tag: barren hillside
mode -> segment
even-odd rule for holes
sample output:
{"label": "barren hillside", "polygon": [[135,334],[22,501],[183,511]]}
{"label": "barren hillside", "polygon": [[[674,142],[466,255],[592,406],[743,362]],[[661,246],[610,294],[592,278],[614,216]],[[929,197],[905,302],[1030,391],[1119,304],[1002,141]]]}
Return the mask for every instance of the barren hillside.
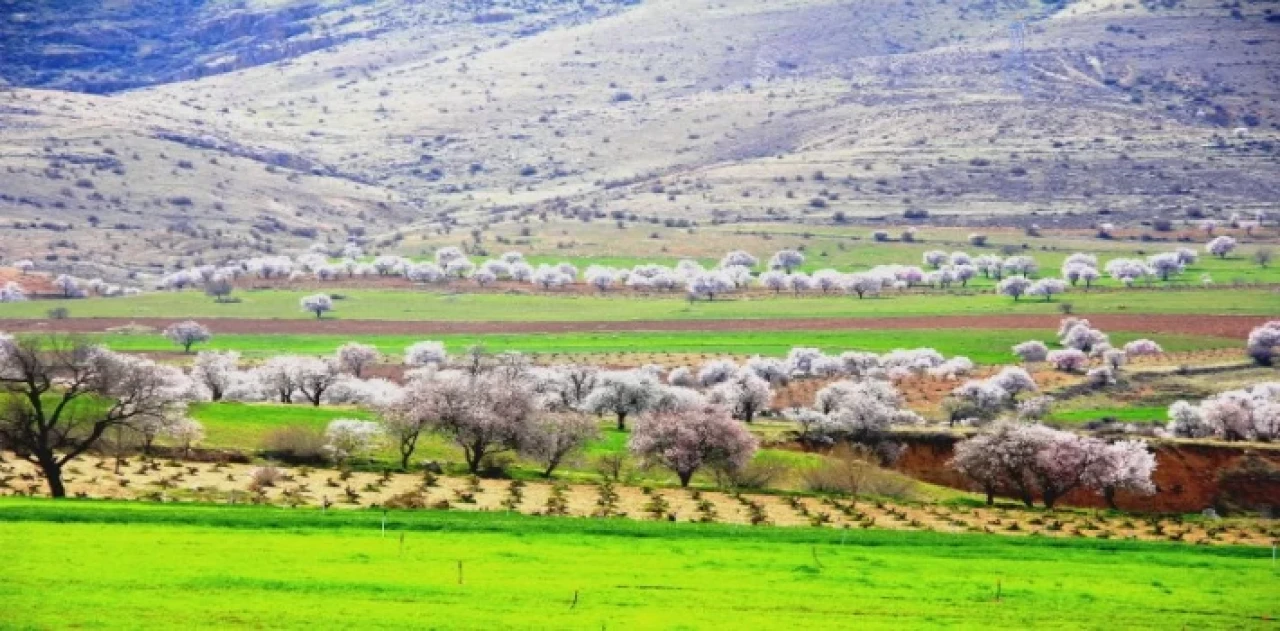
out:
{"label": "barren hillside", "polygon": [[[1132,3],[860,0],[572,2],[199,2],[167,19],[204,34],[150,46],[170,64],[162,68],[133,53],[48,65],[49,54],[5,57],[0,74],[13,85],[94,90],[140,86],[99,96],[20,88],[0,96],[1,256],[71,257],[126,266],[184,264],[221,257],[230,248],[266,250],[356,234],[387,235],[447,221],[474,223],[507,211],[616,211],[696,221],[774,218],[827,222],[837,211],[850,218],[896,216],[912,208],[954,222],[1030,213],[1093,218],[1099,210],[1130,220],[1269,210],[1280,191],[1277,95],[1280,87],[1280,14],[1266,2],[1245,2],[1228,7],[1202,0]],[[49,15],[6,24],[7,47],[55,46],[69,37]],[[98,26],[129,30],[105,16]]]}

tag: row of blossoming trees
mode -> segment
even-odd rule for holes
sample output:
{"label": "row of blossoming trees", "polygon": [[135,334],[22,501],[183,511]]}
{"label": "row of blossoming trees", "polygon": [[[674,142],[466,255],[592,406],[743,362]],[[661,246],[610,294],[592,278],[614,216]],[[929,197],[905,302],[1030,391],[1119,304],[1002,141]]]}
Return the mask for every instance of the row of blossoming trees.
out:
{"label": "row of blossoming trees", "polygon": [[[849,273],[824,268],[810,274],[799,271],[807,259],[797,250],[779,250],[764,263],[746,251],[729,252],[712,269],[687,258],[674,266],[643,264],[628,269],[594,265],[582,270],[569,263],[531,265],[519,251],[475,263],[458,247],[443,247],[436,252],[433,261],[418,262],[400,256],[365,257],[360,247],[349,244],[336,253],[321,245],[296,258],[285,256],[260,257],[220,266],[206,265],[175,272],[158,279],[154,288],[174,290],[197,288],[220,300],[230,295],[238,278],[336,281],[353,278],[400,277],[421,285],[468,281],[484,287],[500,281],[526,283],[547,291],[582,283],[604,293],[624,287],[639,291],[672,292],[683,289],[690,297],[710,299],[754,286],[780,293],[820,292],[826,294],[842,292],[862,298],[893,289],[963,287],[978,276],[998,282],[998,292],[1019,299],[1025,295],[1048,299],[1078,285],[1087,289],[1105,275],[1126,286],[1157,279],[1166,280],[1180,274],[1199,257],[1196,251],[1187,247],[1143,258],[1115,258],[1100,266],[1095,255],[1077,253],[1066,259],[1059,276],[1034,279],[1041,271],[1035,259],[1021,254],[1005,257],[989,254],[972,256],[968,252],[935,250],[923,253],[922,265],[878,265],[864,271]],[[60,277],[59,282],[68,286],[68,296],[122,295],[123,290],[100,282]],[[1219,236],[1205,245],[1206,252],[1226,258],[1238,245],[1231,237]]]}
{"label": "row of blossoming trees", "polygon": [[[896,455],[888,430],[925,422],[906,407],[894,381],[914,377],[959,379],[973,373],[973,363],[962,357],[946,358],[931,349],[829,355],[813,348],[795,348],[783,359],[756,357],[742,363],[714,359],[695,369],[649,366],[629,371],[608,371],[582,365],[536,366],[519,353],[490,356],[475,350],[452,358],[440,342],[421,342],[404,349],[404,383],[368,377],[369,368],[382,359],[377,348],[350,342],[328,357],[277,356],[247,368],[235,352],[199,352],[189,371],[79,343],[67,338],[0,338],[0,377],[8,403],[0,412],[0,445],[37,464],[47,476],[52,494],[62,496],[61,467],[90,448],[112,427],[128,427],[142,434],[146,445],[164,435],[187,447],[201,437],[201,427],[186,417],[185,403],[196,400],[360,405],[377,411],[380,421],[338,420],[326,432],[330,454],[339,464],[367,456],[389,445],[407,468],[423,435],[442,435],[458,445],[469,471],[478,472],[489,455],[513,450],[540,464],[547,475],[598,436],[597,416],[611,417],[622,431],[632,418],[630,448],[641,459],[670,468],[685,485],[703,467],[734,471],[748,463],[758,444],[745,425],[772,406],[775,388],[793,379],[824,379],[811,407],[785,410],[803,442],[816,446],[852,441],[868,444],[888,462]],[[987,492],[1053,503],[1075,488],[1092,488],[1110,499],[1120,489],[1139,491],[1148,488],[1150,475],[1144,442],[1111,443],[1039,425],[1051,404],[1025,369],[1008,366],[990,377],[966,381],[952,394],[964,424],[981,427],[979,434],[958,447],[955,465]],[[1280,430],[1280,384],[1264,384],[1244,391],[1228,392],[1195,405],[1180,402],[1171,408],[1172,435],[1270,441]],[[1063,323],[1063,343],[1094,348],[1105,344],[1105,336],[1078,320]],[[1280,321],[1255,329],[1248,342],[1255,357],[1272,356],[1280,343]],[[207,340],[210,334],[196,323],[180,323],[166,333],[189,348],[192,333]],[[1142,340],[1131,352],[1153,352]]]}

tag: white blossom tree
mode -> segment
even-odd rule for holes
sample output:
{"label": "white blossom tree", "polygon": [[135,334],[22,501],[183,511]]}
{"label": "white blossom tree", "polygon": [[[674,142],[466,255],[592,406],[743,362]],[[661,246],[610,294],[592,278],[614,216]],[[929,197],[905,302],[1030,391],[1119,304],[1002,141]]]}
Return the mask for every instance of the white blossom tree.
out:
{"label": "white blossom tree", "polygon": [[1264,366],[1270,366],[1274,364],[1277,357],[1280,357],[1280,320],[1273,320],[1252,329],[1246,341],[1246,350],[1250,357],[1258,364]]}
{"label": "white blossom tree", "polygon": [[749,253],[741,250],[729,252],[720,260],[720,268],[726,268],[734,266],[741,266],[749,269],[754,268],[759,264],[758,259]]}
{"label": "white blossom tree", "polygon": [[1030,290],[1033,282],[1022,276],[1011,276],[1001,280],[997,287],[998,292],[1002,294],[1013,298],[1017,301]]}
{"label": "white blossom tree", "polygon": [[735,285],[731,278],[722,271],[706,271],[694,275],[687,281],[687,291],[691,297],[703,297],[713,302],[716,296],[732,291]]}
{"label": "white blossom tree", "polygon": [[804,264],[805,259],[804,255],[795,250],[784,249],[777,252],[772,256],[769,262],[770,269],[781,270],[788,275]]}
{"label": "white blossom tree", "polygon": [[1026,294],[1034,296],[1042,296],[1046,302],[1050,301],[1054,295],[1060,294],[1066,292],[1066,285],[1063,281],[1053,278],[1044,278],[1036,281],[1026,290]]}
{"label": "white blossom tree", "polygon": [[1208,242],[1205,247],[1206,251],[1212,255],[1224,259],[1237,247],[1238,242],[1232,237],[1224,235],[1215,238]]}
{"label": "white blossom tree", "polygon": [[1148,265],[1162,281],[1167,281],[1172,276],[1180,274],[1184,271],[1184,264],[1178,253],[1174,252],[1166,252],[1154,255],[1148,258]]}
{"label": "white blossom tree", "polygon": [[706,362],[700,369],[697,376],[697,383],[704,388],[714,386],[729,380],[738,370],[738,365],[730,360],[717,359]]}
{"label": "white blossom tree", "polygon": [[1042,362],[1046,360],[1049,352],[1047,345],[1040,341],[1036,340],[1031,340],[1018,344],[1012,347],[1013,353],[1019,357],[1023,362],[1030,363]]}
{"label": "white blossom tree", "polygon": [[735,418],[751,423],[760,411],[767,409],[773,400],[773,392],[769,383],[749,368],[743,368],[738,370],[727,380],[714,387],[709,395],[710,402],[726,406]]}
{"label": "white blossom tree", "polygon": [[611,372],[599,375],[595,386],[583,401],[582,407],[585,412],[596,414],[611,414],[616,416],[618,431],[626,431],[626,417],[643,413],[650,409],[657,401],[661,385],[653,376],[632,372]]}
{"label": "white blossom tree", "polygon": [[1064,349],[1050,352],[1045,360],[1060,372],[1076,373],[1082,372],[1088,365],[1088,356],[1082,351],[1075,349]]}
{"label": "white blossom tree", "polygon": [[315,314],[317,319],[322,318],[324,314],[333,311],[333,299],[328,294],[321,293],[303,297],[299,302],[303,311]]}
{"label": "white blossom tree", "polygon": [[0,287],[0,303],[10,303],[25,302],[27,298],[26,290],[16,282],[10,280]]}
{"label": "white blossom tree", "polygon": [[336,359],[329,357],[322,358],[294,357],[292,359],[297,391],[301,394],[314,406],[320,406],[326,391],[336,384],[342,376],[340,365]]}
{"label": "white blossom tree", "polygon": [[193,447],[203,441],[205,437],[204,426],[199,422],[183,415],[166,428],[165,435],[182,449],[183,457],[186,458],[190,456],[190,452]]}
{"label": "white blossom tree", "polygon": [[61,293],[63,298],[75,298],[82,297],[84,293],[80,286],[80,281],[74,277],[66,274],[63,274],[56,277],[52,283],[53,287]]}
{"label": "white blossom tree", "polygon": [[375,346],[352,342],[348,342],[337,349],[335,356],[341,370],[358,378],[362,377],[365,370],[379,360],[380,354]]}
{"label": "white blossom tree", "polygon": [[1131,341],[1124,345],[1123,350],[1128,357],[1136,357],[1160,355],[1164,352],[1161,346],[1153,340],[1143,338]]}
{"label": "white blossom tree", "polygon": [[189,354],[193,345],[209,341],[213,336],[208,328],[194,321],[191,320],[175,323],[166,328],[163,333],[165,337],[175,344],[183,348],[183,352]]}
{"label": "white blossom tree", "polygon": [[338,465],[342,466],[353,460],[365,458],[372,454],[380,445],[383,435],[381,426],[376,422],[354,419],[335,419],[328,424],[325,431],[325,450]]}
{"label": "white blossom tree", "polygon": [[444,343],[437,341],[422,341],[414,344],[406,348],[404,354],[404,362],[407,366],[416,367],[422,367],[431,365],[442,366],[448,361],[448,355]]}
{"label": "white blossom tree", "polygon": [[239,369],[240,353],[233,351],[202,351],[197,354],[190,372],[190,377],[196,385],[207,391],[211,400],[215,402],[221,401],[231,386],[235,375]]}

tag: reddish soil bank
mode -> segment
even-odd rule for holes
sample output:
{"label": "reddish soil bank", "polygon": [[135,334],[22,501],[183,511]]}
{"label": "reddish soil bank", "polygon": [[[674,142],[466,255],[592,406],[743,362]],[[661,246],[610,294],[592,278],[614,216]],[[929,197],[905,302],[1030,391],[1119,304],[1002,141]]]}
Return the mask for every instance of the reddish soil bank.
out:
{"label": "reddish soil bank", "polygon": [[[438,334],[545,333],[651,331],[733,331],[752,332],[814,330],[926,329],[1056,329],[1062,317],[1055,315],[1027,315],[921,316],[872,318],[834,318],[626,321],[526,322],[476,322],[274,319],[199,319],[215,333],[238,334],[427,335]],[[1244,338],[1250,330],[1268,319],[1262,316],[1105,314],[1083,316],[1104,330],[1141,332],[1155,334],[1186,334]],[[0,330],[11,332],[33,331],[100,332],[131,325],[161,329],[178,320],[163,318],[75,318],[63,320],[0,320]]]}
{"label": "reddish soil bank", "polygon": [[[1118,492],[1116,502],[1119,508],[1130,511],[1191,513],[1212,507],[1220,509],[1275,510],[1280,507],[1280,449],[1272,447],[1157,442],[1151,444],[1157,459],[1157,468],[1153,477],[1158,491],[1150,497]],[[972,490],[967,480],[948,465],[957,437],[943,434],[900,436],[908,448],[894,467],[913,477],[933,483],[960,489]],[[1064,498],[1063,503],[1072,506],[1105,507],[1105,500],[1094,492],[1074,491]]]}

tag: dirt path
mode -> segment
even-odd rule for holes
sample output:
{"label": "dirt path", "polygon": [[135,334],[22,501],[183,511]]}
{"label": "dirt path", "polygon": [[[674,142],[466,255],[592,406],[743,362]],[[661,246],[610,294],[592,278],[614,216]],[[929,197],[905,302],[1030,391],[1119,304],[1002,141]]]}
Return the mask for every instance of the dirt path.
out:
{"label": "dirt path", "polygon": [[[825,331],[891,329],[1056,329],[1061,318],[1052,314],[1026,315],[925,316],[882,318],[747,319],[708,320],[533,322],[470,322],[276,319],[200,319],[216,333],[235,334],[423,335],[468,334],[515,334],[646,331],[726,331],[753,332],[821,330]],[[1155,334],[1185,334],[1244,338],[1250,330],[1269,319],[1261,316],[1104,314],[1083,316],[1104,330],[1139,332]],[[0,332],[51,331],[83,333],[103,332],[132,325],[160,330],[178,320],[165,318],[77,318],[57,321],[39,320],[0,320]]]}

